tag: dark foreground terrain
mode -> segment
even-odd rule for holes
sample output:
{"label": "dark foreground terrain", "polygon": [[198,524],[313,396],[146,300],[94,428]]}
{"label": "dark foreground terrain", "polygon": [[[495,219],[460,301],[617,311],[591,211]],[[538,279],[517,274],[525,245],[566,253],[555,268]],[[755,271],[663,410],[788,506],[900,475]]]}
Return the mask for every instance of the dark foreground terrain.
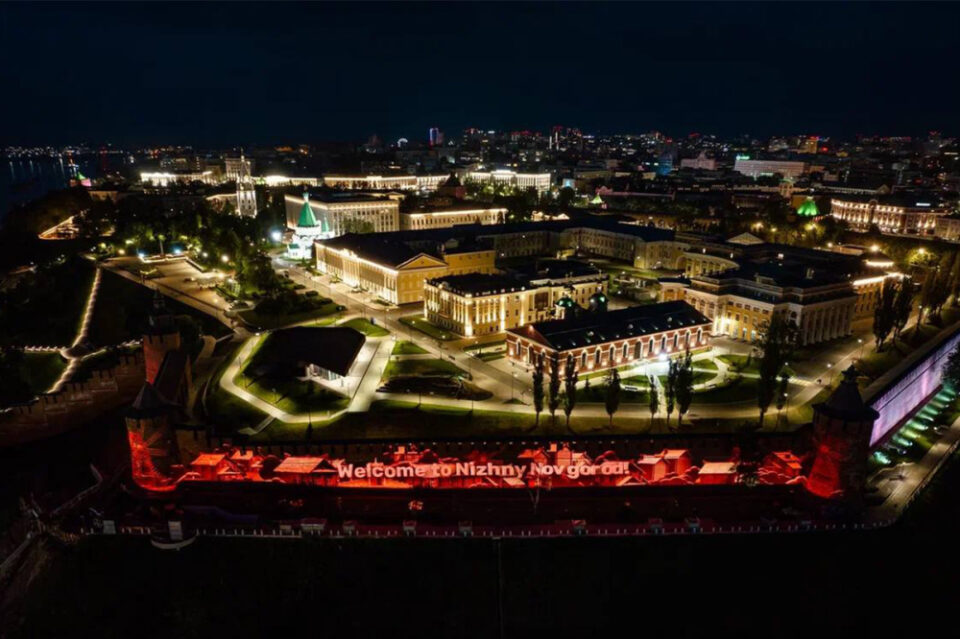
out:
{"label": "dark foreground terrain", "polygon": [[157,551],[140,538],[96,538],[50,552],[46,566],[16,609],[7,611],[4,637],[146,637],[279,636],[297,630],[319,636],[350,630],[360,636],[517,637],[548,629],[556,636],[596,636],[600,630],[628,629],[631,635],[710,636],[885,636],[908,631],[919,634],[936,629],[960,589],[960,557],[953,551],[960,509],[950,487],[960,481],[960,467],[955,462],[907,521],[890,530],[868,533],[520,541],[325,540],[279,541],[201,539],[180,553]]}
{"label": "dark foreground terrain", "polygon": [[[99,537],[68,545],[49,539],[38,545],[0,601],[0,637],[278,637],[295,631],[317,637],[347,631],[357,636],[520,637],[543,631],[557,637],[592,637],[607,629],[635,636],[860,636],[921,635],[942,627],[960,592],[960,555],[954,549],[960,526],[960,465],[955,458],[895,528],[865,533],[540,540],[306,540],[200,539],[181,552],[157,551],[143,538]],[[6,514],[14,513],[15,494],[46,494],[53,504],[90,482],[87,462],[122,457],[123,442],[106,426],[0,456],[9,475],[1,491]]]}

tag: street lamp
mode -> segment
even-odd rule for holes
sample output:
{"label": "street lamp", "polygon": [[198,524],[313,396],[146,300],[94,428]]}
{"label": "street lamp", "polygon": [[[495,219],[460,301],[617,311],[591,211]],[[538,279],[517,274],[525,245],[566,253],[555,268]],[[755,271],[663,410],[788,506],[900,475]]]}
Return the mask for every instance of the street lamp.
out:
{"label": "street lamp", "polygon": [[221,257],[221,261],[225,264],[229,262],[229,257],[227,254],[223,254]]}
{"label": "street lamp", "polygon": [[858,338],[858,344],[860,345],[858,359],[862,359],[862,353],[864,341],[862,338]]}
{"label": "street lamp", "polygon": [[514,384],[516,377],[516,372],[512,372],[511,389],[511,400],[513,401],[515,397],[514,392]]}

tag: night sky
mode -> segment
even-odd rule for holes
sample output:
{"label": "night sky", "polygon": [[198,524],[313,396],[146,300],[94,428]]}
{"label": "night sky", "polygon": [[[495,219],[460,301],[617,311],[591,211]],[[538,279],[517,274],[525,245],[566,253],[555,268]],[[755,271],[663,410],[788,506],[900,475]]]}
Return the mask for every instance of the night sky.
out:
{"label": "night sky", "polygon": [[187,143],[213,145],[365,139],[374,132],[385,140],[425,138],[431,125],[453,133],[470,126],[492,129],[544,129],[559,123],[597,133],[661,131],[677,136],[691,132],[766,135],[782,133],[918,135],[935,128],[956,135],[960,89],[960,4],[777,3],[755,4],[377,4],[49,4],[0,4],[1,144],[112,142],[120,144]]}

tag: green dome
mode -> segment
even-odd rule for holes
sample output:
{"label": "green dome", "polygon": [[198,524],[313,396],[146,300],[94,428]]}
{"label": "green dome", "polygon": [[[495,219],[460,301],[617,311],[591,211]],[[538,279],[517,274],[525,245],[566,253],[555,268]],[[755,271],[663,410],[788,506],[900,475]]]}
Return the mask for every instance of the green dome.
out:
{"label": "green dome", "polygon": [[598,193],[591,201],[590,204],[595,205],[600,205],[604,204],[604,202]]}
{"label": "green dome", "polygon": [[556,306],[566,308],[572,308],[575,304],[574,300],[567,296],[565,296],[556,301]]}
{"label": "green dome", "polygon": [[298,227],[316,227],[317,225],[316,219],[309,203],[308,197],[305,194],[304,199],[304,204],[301,209],[298,221]]}
{"label": "green dome", "polygon": [[818,217],[820,214],[815,202],[814,202],[813,198],[808,197],[797,209],[797,215],[804,217]]}

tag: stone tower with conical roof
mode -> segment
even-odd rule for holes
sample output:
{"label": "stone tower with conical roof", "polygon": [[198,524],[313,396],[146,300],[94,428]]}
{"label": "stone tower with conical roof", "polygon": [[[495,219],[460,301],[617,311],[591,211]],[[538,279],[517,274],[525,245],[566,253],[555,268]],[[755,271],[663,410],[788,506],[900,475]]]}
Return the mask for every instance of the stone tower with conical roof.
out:
{"label": "stone tower with conical roof", "polygon": [[177,408],[163,399],[152,384],[148,382],[141,389],[131,407],[127,410],[125,417],[131,456],[131,474],[138,485],[153,490],[162,490],[172,485],[171,465],[177,462],[177,447],[171,420]]}
{"label": "stone tower with conical roof", "polygon": [[864,403],[856,383],[857,371],[852,364],[843,374],[843,381],[825,402],[814,405],[814,435],[815,457],[806,485],[808,491],[821,498],[855,500],[859,499],[864,483],[871,435],[874,422],[879,416],[878,412]]}
{"label": "stone tower with conical roof", "polygon": [[180,349],[181,345],[181,337],[175,317],[167,311],[163,297],[159,292],[155,291],[152,311],[142,337],[142,342],[145,366],[145,378],[148,383],[154,383],[163,361],[168,352]]}

